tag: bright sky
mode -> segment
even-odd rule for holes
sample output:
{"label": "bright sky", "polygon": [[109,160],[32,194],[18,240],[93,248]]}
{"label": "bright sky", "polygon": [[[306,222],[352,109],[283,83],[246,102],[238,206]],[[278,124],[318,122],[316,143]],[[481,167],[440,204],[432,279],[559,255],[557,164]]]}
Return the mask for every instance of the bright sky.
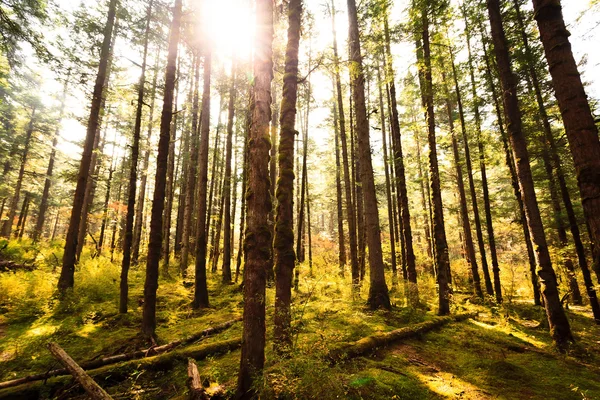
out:
{"label": "bright sky", "polygon": [[[252,42],[252,15],[248,0],[221,0],[208,2],[211,16],[207,21],[201,21],[208,26],[214,40],[216,56],[227,60],[234,51],[238,54],[247,56]],[[589,51],[600,43],[599,12],[581,16],[583,11],[587,9],[589,0],[563,1],[565,19],[572,32],[571,40],[577,61],[587,57],[588,62],[583,71],[585,80],[589,82],[588,96],[600,98],[600,80],[596,79],[600,74],[600,52]],[[322,123],[329,117],[330,110],[322,105],[331,98],[332,85],[328,74],[318,71],[311,76],[314,101],[310,118],[310,135],[322,144],[331,134],[331,129]],[[330,18],[325,11],[325,0],[305,0],[307,9],[314,15],[315,21],[314,27],[311,31],[313,54],[329,49],[332,39]],[[71,118],[63,122],[61,150],[77,160],[80,149],[76,142],[85,136],[85,128],[77,119]],[[398,78],[402,78],[414,61],[414,53],[412,43],[396,44],[392,49],[396,56],[394,62]],[[141,49],[132,49],[122,40],[117,46],[118,65],[127,66],[131,69],[129,74],[132,86],[138,78],[139,70],[123,57],[138,59]],[[345,58],[345,46],[347,34],[347,16],[345,12],[345,0],[336,0],[338,41],[340,48],[340,57]],[[86,119],[85,97],[80,90],[72,90],[67,109],[74,115]],[[405,20],[407,0],[396,1],[392,14],[392,23]],[[70,0],[57,0],[65,10],[72,10],[77,7],[78,2]],[[219,101],[216,97],[212,102],[212,123],[216,125]],[[47,90],[58,92],[61,86],[51,81],[46,84]],[[301,51],[307,51],[308,33],[304,33]],[[91,4],[92,0],[82,0]]]}

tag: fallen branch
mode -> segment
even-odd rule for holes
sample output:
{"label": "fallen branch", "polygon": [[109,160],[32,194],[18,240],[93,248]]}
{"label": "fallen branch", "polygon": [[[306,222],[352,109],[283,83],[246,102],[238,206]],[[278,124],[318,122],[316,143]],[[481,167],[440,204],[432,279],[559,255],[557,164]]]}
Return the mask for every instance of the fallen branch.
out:
{"label": "fallen branch", "polygon": [[331,350],[328,355],[329,360],[333,363],[337,363],[347,359],[371,352],[378,348],[388,345],[395,342],[417,336],[447,324],[451,322],[462,321],[475,316],[475,314],[467,313],[469,314],[461,314],[454,316],[437,317],[429,321],[383,333],[377,333],[354,342],[346,343],[342,344]]}
{"label": "fallen branch", "polygon": [[0,272],[15,272],[19,270],[27,271],[30,272],[34,270],[36,266],[24,264],[19,264],[13,261],[1,260],[0,263]]}
{"label": "fallen branch", "polygon": [[[236,322],[241,321],[241,318],[237,318],[207,329],[183,339],[177,340],[164,345],[142,350],[105,357],[80,364],[84,370],[90,370],[113,364],[120,362],[148,357],[159,354],[166,353],[177,347],[191,343],[219,333],[229,328]],[[65,368],[61,368],[38,374],[28,376],[0,383],[0,390],[20,385],[25,383],[43,380],[56,376],[66,375],[70,372]]]}
{"label": "fallen branch", "polygon": [[57,343],[49,343],[48,347],[53,356],[61,362],[71,374],[74,378],[84,389],[93,400],[112,400],[112,397],[93,380]]}

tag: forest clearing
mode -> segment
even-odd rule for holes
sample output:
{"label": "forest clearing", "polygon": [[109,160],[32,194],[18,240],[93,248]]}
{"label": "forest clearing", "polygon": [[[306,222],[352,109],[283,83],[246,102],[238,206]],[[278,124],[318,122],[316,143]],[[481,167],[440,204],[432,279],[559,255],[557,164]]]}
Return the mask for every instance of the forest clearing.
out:
{"label": "forest clearing", "polygon": [[600,36],[600,1],[589,0],[561,5],[561,0],[102,0],[4,0],[0,6],[0,399],[600,399],[600,148],[598,112],[600,57],[593,48]]}

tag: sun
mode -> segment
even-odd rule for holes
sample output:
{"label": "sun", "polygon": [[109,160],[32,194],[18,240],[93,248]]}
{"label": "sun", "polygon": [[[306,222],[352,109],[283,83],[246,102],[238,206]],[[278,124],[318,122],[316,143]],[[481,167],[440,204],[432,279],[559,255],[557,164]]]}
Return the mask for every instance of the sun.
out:
{"label": "sun", "polygon": [[205,18],[202,22],[206,24],[207,29],[214,51],[226,56],[234,55],[238,58],[246,58],[250,56],[252,47],[252,39],[254,35],[254,14],[249,0],[220,0],[206,2],[204,7],[206,7]]}

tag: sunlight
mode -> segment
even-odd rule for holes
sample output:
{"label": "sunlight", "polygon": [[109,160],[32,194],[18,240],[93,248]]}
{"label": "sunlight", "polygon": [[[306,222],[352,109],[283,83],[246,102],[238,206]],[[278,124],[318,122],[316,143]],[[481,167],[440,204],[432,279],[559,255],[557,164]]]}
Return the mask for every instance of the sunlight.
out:
{"label": "sunlight", "polygon": [[253,12],[247,0],[221,0],[219,1],[212,1],[207,3],[208,9],[204,15],[208,20],[203,19],[203,23],[208,27],[208,35],[212,41],[213,51],[226,57],[228,57],[234,54],[239,58],[246,59],[250,58],[252,38],[254,34],[254,23]]}

